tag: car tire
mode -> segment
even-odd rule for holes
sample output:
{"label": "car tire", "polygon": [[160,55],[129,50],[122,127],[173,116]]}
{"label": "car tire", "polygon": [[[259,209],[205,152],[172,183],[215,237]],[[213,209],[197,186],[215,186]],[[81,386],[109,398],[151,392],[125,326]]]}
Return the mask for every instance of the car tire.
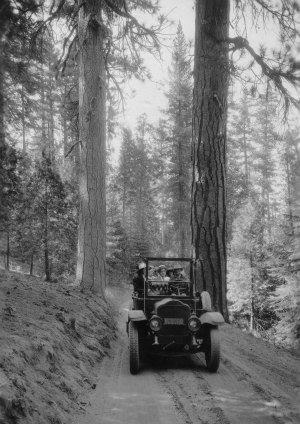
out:
{"label": "car tire", "polygon": [[133,374],[137,374],[139,370],[140,366],[140,362],[139,341],[139,335],[137,326],[131,321],[129,323],[129,339],[130,347],[129,345],[130,355],[130,373]]}
{"label": "car tire", "polygon": [[201,293],[201,297],[202,309],[207,311],[211,311],[211,298],[209,292],[205,291],[204,291],[202,292]]}
{"label": "car tire", "polygon": [[207,337],[205,341],[205,358],[207,367],[210,372],[215,372],[218,370],[220,361],[220,344],[219,333],[218,328],[209,328],[208,331]]}

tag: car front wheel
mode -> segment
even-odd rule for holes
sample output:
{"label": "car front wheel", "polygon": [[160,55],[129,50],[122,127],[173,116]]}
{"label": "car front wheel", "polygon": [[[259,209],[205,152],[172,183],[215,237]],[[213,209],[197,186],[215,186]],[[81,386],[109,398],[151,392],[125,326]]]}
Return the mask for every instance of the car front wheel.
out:
{"label": "car front wheel", "polygon": [[130,353],[130,370],[131,374],[137,374],[139,370],[140,366],[140,362],[139,341],[139,336],[138,329],[131,320],[129,323],[129,339],[130,347],[129,345]]}
{"label": "car front wheel", "polygon": [[220,361],[220,344],[219,333],[218,328],[209,328],[207,337],[205,341],[205,358],[207,367],[210,372],[215,372],[218,370]]}

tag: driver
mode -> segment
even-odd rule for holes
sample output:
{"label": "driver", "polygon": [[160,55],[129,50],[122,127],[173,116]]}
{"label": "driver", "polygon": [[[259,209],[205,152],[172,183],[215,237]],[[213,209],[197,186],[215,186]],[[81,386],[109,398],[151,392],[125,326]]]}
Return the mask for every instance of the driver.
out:
{"label": "driver", "polygon": [[175,281],[187,281],[187,280],[184,274],[183,267],[178,263],[176,263],[173,267],[174,272],[173,279]]}

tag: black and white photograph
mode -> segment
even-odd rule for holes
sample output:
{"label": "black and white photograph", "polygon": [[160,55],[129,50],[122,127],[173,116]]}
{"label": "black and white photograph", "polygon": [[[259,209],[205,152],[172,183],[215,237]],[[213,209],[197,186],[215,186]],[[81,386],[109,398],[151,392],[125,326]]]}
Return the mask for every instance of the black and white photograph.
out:
{"label": "black and white photograph", "polygon": [[300,0],[0,0],[0,424],[300,424]]}

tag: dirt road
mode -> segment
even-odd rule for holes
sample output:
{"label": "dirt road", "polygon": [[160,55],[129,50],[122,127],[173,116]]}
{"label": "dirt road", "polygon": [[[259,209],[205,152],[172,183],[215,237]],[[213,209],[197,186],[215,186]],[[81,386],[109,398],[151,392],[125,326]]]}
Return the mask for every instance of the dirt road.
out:
{"label": "dirt road", "polygon": [[111,357],[104,359],[96,388],[86,402],[85,413],[71,422],[75,424],[200,424],[275,424],[300,423],[300,393],[299,360],[287,352],[228,325],[223,326],[220,330],[221,336],[222,358],[219,370],[216,374],[211,374],[206,371],[203,356],[170,360],[166,359],[164,363],[157,364],[154,360],[145,362],[139,374],[135,376],[129,374],[129,364],[128,340],[125,330],[125,310],[122,318],[120,338],[113,348]]}

